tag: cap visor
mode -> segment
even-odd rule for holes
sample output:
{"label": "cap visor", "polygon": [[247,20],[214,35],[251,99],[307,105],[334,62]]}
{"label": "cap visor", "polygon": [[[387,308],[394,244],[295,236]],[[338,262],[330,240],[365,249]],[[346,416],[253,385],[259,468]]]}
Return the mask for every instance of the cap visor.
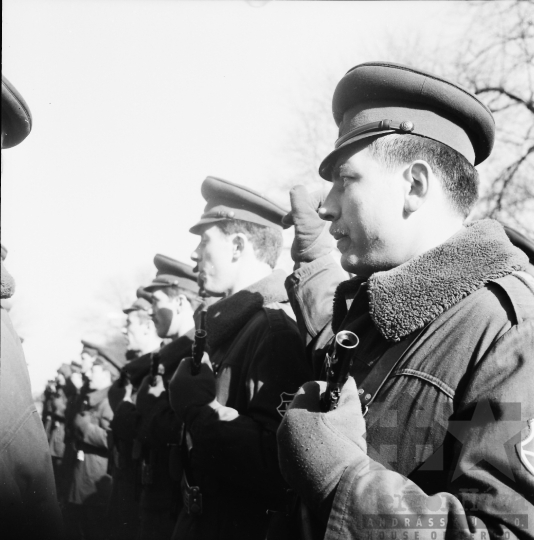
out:
{"label": "cap visor", "polygon": [[368,132],[358,135],[353,138],[349,139],[333,151],[324,159],[319,167],[319,173],[322,178],[328,181],[332,181],[331,174],[337,160],[342,153],[347,150],[356,143],[366,138],[377,137],[388,134],[397,133],[396,130],[388,130]]}

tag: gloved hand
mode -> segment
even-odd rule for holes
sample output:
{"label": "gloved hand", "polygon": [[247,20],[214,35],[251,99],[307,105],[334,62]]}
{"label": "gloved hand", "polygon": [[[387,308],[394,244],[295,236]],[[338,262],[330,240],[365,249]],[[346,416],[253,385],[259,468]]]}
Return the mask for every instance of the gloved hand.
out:
{"label": "gloved hand", "polygon": [[367,449],[364,437],[366,428],[354,379],[350,376],[341,393],[338,408],[331,412],[321,413],[320,397],[327,387],[325,382],[308,382],[299,390],[284,417],[277,432],[279,462],[282,474],[291,487],[299,494],[311,510],[319,510],[321,504],[333,491],[339,482],[344,471],[350,464],[367,463]]}
{"label": "gloved hand", "polygon": [[78,413],[73,420],[73,424],[77,432],[81,435],[85,434],[88,428],[91,424],[90,415],[86,413]]}
{"label": "gloved hand", "polygon": [[83,385],[83,378],[82,374],[78,372],[75,372],[71,375],[70,380],[75,387],[76,389],[80,389]]}
{"label": "gloved hand", "polygon": [[144,378],[137,392],[135,405],[140,414],[145,415],[149,413],[156,403],[158,399],[165,390],[162,375],[156,375],[156,384],[152,387],[152,376],[147,374]]}
{"label": "gloved hand", "polygon": [[213,403],[216,397],[216,382],[212,367],[206,352],[202,360],[200,372],[196,375],[191,375],[191,365],[194,360],[190,357],[184,358],[180,363],[178,368],[170,382],[169,386],[170,400],[171,406],[179,418],[187,423],[192,421],[191,414],[201,406]]}
{"label": "gloved hand", "polygon": [[303,184],[292,188],[290,192],[291,212],[282,218],[282,224],[287,227],[293,225],[295,226],[295,237],[291,249],[292,260],[296,263],[304,263],[311,262],[322,256],[331,252],[335,246],[334,238],[328,232],[329,223],[322,220],[317,212],[326,197],[323,191],[309,193]]}
{"label": "gloved hand", "polygon": [[118,380],[113,383],[108,392],[108,399],[110,406],[114,413],[120,404],[124,401],[131,401],[132,390],[132,386],[129,382],[124,385]]}

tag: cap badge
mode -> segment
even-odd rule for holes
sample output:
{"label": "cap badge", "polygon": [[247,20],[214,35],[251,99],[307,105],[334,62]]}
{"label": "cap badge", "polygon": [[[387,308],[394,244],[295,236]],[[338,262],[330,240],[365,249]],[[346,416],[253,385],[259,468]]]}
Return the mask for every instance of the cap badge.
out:
{"label": "cap badge", "polygon": [[222,218],[229,219],[233,219],[235,215],[236,214],[232,211],[226,211],[222,210],[217,212],[217,217]]}
{"label": "cap badge", "polygon": [[406,132],[411,132],[413,131],[415,126],[414,126],[413,122],[409,121],[402,121],[400,125],[400,130]]}

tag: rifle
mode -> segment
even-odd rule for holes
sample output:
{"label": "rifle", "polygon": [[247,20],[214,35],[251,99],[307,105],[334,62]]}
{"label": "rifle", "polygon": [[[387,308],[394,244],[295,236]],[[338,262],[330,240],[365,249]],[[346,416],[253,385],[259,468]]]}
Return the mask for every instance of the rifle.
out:
{"label": "rifle", "polygon": [[200,372],[201,364],[206,344],[207,337],[206,324],[206,310],[201,310],[200,315],[199,328],[195,331],[194,342],[192,346],[192,355],[193,361],[191,365],[191,375],[195,376]]}
{"label": "rifle", "polygon": [[160,364],[160,356],[159,351],[151,353],[150,381],[150,386],[155,387],[158,381],[158,376],[162,376],[165,370],[164,366]]}
{"label": "rifle", "polygon": [[354,332],[344,330],[337,333],[334,340],[333,349],[332,354],[327,353],[325,361],[327,387],[324,393],[321,397],[321,408],[323,412],[331,411],[337,408],[342,388],[347,380],[352,363],[352,353],[360,341]]}

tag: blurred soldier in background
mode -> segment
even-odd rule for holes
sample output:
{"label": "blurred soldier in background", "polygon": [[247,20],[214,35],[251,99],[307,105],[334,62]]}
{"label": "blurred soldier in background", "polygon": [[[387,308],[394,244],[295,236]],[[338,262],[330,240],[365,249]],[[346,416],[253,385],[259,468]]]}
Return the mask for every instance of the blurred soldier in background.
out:
{"label": "blurred soldier in background", "polygon": [[124,355],[115,354],[105,347],[92,344],[92,348],[97,351],[97,356],[91,359],[92,366],[86,371],[87,391],[79,394],[73,406],[73,419],[70,427],[76,449],[76,460],[68,494],[68,527],[67,531],[69,539],[81,538],[85,540],[109,538],[110,530],[107,520],[107,507],[111,492],[111,477],[108,473],[108,437],[113,414],[107,396],[109,388],[114,380],[118,377],[125,360]]}
{"label": "blurred soldier in background", "polygon": [[[76,404],[78,400],[83,398],[90,390],[88,384],[87,374],[98,354],[98,346],[90,341],[82,340],[82,351],[80,354],[80,359],[72,362],[72,373],[67,382],[68,387],[66,408],[65,409],[65,432],[64,441],[65,445],[62,463],[58,482],[58,498],[65,512],[68,498],[68,491],[72,482],[77,459],[76,438],[73,428],[73,421],[77,412],[76,408]],[[68,516],[64,516],[68,530]]]}
{"label": "blurred soldier in background", "polygon": [[[0,419],[0,526],[3,539],[24,539],[38,536],[43,539],[59,539],[63,537],[61,517],[57,500],[51,459],[44,428],[33,401],[28,371],[20,341],[5,310],[2,306],[1,313]],[[1,112],[1,150],[15,146],[25,139],[32,127],[32,118],[28,107],[22,97],[6,78],[2,75]],[[1,299],[10,298],[14,292],[14,280],[4,267],[3,261],[7,252],[2,245],[1,284]]]}
{"label": "blurred soldier in background", "polygon": [[62,482],[62,463],[65,450],[65,415],[68,399],[75,394],[75,389],[70,380],[72,374],[72,370],[68,364],[63,364],[58,370],[54,384],[55,388],[53,393],[50,397],[50,403],[48,407],[50,416],[45,425],[49,424],[48,434],[48,438],[58,493]]}
{"label": "blurred soldier in background", "polygon": [[191,375],[191,357],[183,360],[170,384],[171,403],[178,416],[184,420],[188,433],[189,453],[184,464],[183,498],[184,502],[173,536],[176,540],[205,540],[221,538],[250,540],[266,538],[269,527],[272,538],[284,539],[288,533],[285,522],[286,502],[286,486],[279,471],[276,444],[276,431],[288,402],[302,383],[309,379],[302,343],[284,289],[284,273],[274,269],[282,248],[281,219],[286,211],[253,190],[209,176],[202,184],[202,193],[208,204],[200,220],[190,231],[202,237],[192,257],[198,264],[199,279],[208,294],[224,297],[207,309],[207,340],[210,351],[203,359],[200,374]]}
{"label": "blurred soldier in background", "polygon": [[[112,492],[109,504],[109,514],[112,538],[116,540],[127,540],[135,538],[139,530],[139,506],[136,494],[136,466],[132,457],[133,445],[138,419],[138,415],[135,406],[136,395],[125,365],[120,376],[113,384],[108,393],[108,397],[114,416],[111,423],[112,435],[110,447],[111,471],[113,481]],[[128,308],[123,310],[127,317],[124,331],[128,342],[127,358],[129,362],[160,348],[161,341],[157,335],[152,318],[151,294],[146,292],[141,286],[137,291],[137,300]]]}
{"label": "blurred soldier in background", "polygon": [[129,359],[133,359],[159,348],[162,340],[158,337],[152,317],[152,294],[146,291],[143,287],[139,287],[136,293],[137,298],[131,306],[123,311],[127,317],[126,324],[124,330],[128,344],[127,346]]}

